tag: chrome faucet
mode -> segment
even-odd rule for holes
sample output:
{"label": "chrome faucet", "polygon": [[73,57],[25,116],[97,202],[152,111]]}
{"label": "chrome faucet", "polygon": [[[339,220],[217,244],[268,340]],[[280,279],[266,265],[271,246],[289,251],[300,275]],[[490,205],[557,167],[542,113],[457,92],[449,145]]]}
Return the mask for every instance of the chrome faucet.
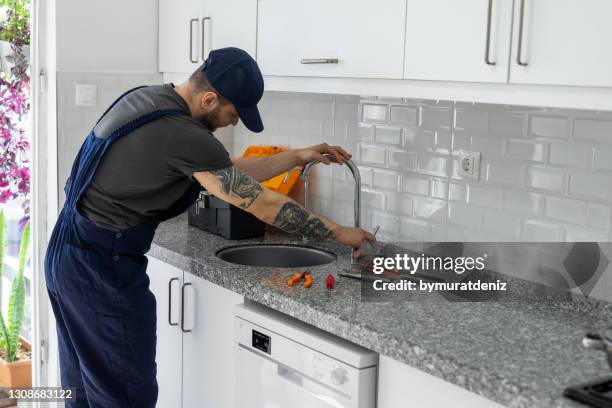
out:
{"label": "chrome faucet", "polygon": [[[344,164],[346,164],[352,173],[355,182],[354,205],[354,227],[360,227],[360,212],[361,190],[361,180],[359,171],[356,165],[350,160],[344,160]],[[304,183],[304,208],[308,211],[308,175],[313,166],[321,162],[318,160],[314,160],[307,163],[301,173],[300,178]],[[324,154],[324,156],[333,162],[338,162],[333,154]]]}

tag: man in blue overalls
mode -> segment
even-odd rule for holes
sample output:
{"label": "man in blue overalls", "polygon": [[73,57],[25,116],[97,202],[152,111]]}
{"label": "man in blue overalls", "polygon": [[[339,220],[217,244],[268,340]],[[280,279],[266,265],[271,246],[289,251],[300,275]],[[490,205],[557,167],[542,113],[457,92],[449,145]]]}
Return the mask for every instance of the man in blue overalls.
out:
{"label": "man in blue overalls", "polygon": [[255,61],[244,51],[234,48],[213,50],[204,64],[185,83],[176,86],[169,84],[136,88],[125,93],[107,109],[85,140],[77,156],[65,188],[66,200],[51,237],[45,260],[46,281],[52,307],[57,321],[62,386],[76,388],[76,401],[67,403],[67,407],[154,407],[157,399],[155,352],[156,338],[156,306],[146,272],[147,260],[144,254],[148,251],[158,224],[185,211],[195,200],[202,186],[212,194],[253,214],[264,221],[285,231],[321,239],[329,238],[358,249],[365,240],[374,241],[372,235],[358,228],[345,227],[308,212],[289,198],[262,187],[258,182],[315,159],[330,163],[321,153],[332,153],[339,163],[351,156],[341,148],[323,145],[289,151],[266,158],[230,158],[228,153],[212,133],[217,128],[237,124],[239,118],[250,131],[261,132],[264,128],[256,106],[263,93],[263,79]]}

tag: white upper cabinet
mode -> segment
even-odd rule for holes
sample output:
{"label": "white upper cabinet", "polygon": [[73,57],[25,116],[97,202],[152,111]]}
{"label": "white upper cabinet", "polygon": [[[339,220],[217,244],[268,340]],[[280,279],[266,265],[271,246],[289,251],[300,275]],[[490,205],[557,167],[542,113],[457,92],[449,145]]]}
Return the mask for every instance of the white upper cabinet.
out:
{"label": "white upper cabinet", "polygon": [[159,0],[159,72],[173,72],[192,73],[202,62],[201,57],[201,18],[203,1],[199,0]]}
{"label": "white upper cabinet", "polygon": [[512,13],[512,0],[407,0],[406,41],[404,79],[457,81],[494,82],[505,83],[508,78],[508,63],[511,35]]}
{"label": "white upper cabinet", "polygon": [[377,78],[402,78],[406,0],[387,0],[383,1],[365,0],[258,0],[257,61],[264,75],[287,76]]}
{"label": "white upper cabinet", "polygon": [[210,50],[227,47],[237,47],[243,49],[255,59],[256,39],[257,9],[257,0],[206,0],[205,3],[202,24],[203,22],[204,59],[206,59]]}
{"label": "white upper cabinet", "polygon": [[159,0],[159,72],[191,73],[200,66],[207,57],[211,49],[233,46],[243,49],[255,57],[257,10],[257,0]]}
{"label": "white upper cabinet", "polygon": [[515,0],[514,28],[510,79],[510,83],[528,84],[567,85],[611,87],[612,83],[612,0]]}

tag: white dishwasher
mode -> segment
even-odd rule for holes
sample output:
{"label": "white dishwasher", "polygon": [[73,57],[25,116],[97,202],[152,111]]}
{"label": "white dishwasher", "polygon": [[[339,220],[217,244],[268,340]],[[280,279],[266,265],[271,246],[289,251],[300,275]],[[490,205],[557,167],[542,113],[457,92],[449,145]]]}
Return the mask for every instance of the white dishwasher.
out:
{"label": "white dishwasher", "polygon": [[237,364],[236,370],[237,408],[374,408],[376,404],[376,386],[378,354],[296,320],[288,316],[257,304],[250,303],[237,306],[235,319]]}

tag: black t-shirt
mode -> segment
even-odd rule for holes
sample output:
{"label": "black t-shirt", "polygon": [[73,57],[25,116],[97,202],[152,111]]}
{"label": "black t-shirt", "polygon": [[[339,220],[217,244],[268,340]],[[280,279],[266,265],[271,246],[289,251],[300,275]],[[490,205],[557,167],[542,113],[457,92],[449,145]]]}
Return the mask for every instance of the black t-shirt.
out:
{"label": "black t-shirt", "polygon": [[227,151],[206,126],[190,116],[188,106],[182,97],[174,91],[172,84],[145,87],[134,91],[121,99],[94,128],[94,135],[106,138],[110,133],[130,120],[152,111],[162,109],[181,109],[187,115],[163,117],[143,126],[115,141],[105,154],[95,174],[92,182],[79,201],[79,208],[84,215],[98,226],[114,230],[123,229],[144,224],[168,208],[193,185],[193,172],[214,170],[233,166]]}

